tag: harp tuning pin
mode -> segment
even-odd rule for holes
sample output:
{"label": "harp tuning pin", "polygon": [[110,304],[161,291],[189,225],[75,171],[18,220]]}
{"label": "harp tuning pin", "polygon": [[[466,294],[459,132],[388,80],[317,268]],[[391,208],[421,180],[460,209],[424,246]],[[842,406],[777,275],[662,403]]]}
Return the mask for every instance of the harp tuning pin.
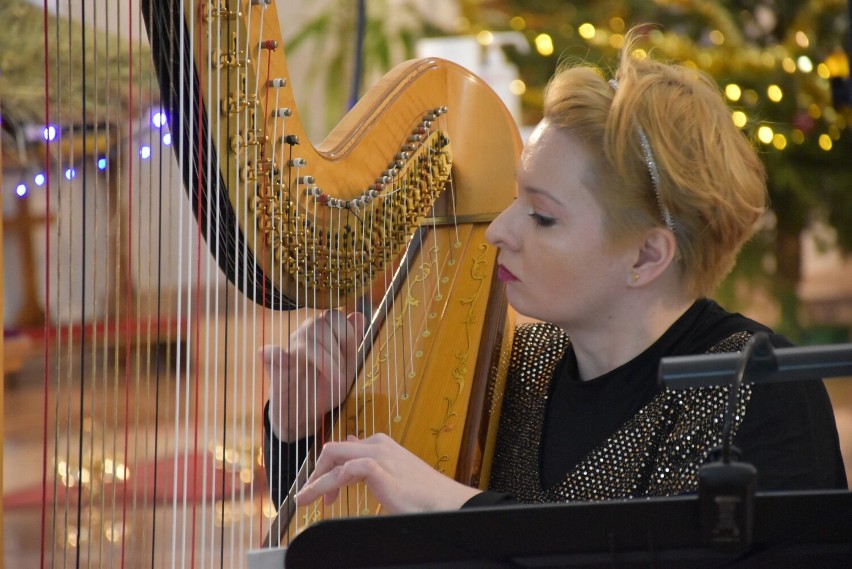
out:
{"label": "harp tuning pin", "polygon": [[384,178],[389,178],[394,176],[398,173],[397,172],[395,168],[391,167],[391,168],[382,172]]}
{"label": "harp tuning pin", "polygon": [[268,50],[273,51],[278,48],[279,44],[276,40],[266,40],[262,42],[261,43],[261,48],[264,49]]}
{"label": "harp tuning pin", "polygon": [[432,122],[434,121],[428,120],[423,120],[425,121],[421,122],[420,127],[427,130],[432,127]]}
{"label": "harp tuning pin", "polygon": [[274,118],[283,118],[292,116],[292,110],[287,107],[276,109],[272,112]]}
{"label": "harp tuning pin", "polygon": [[379,190],[383,187],[377,184],[370,188],[368,195],[371,199],[379,196]]}
{"label": "harp tuning pin", "polygon": [[414,134],[410,136],[409,135],[408,140],[410,142],[420,142],[422,138],[423,137],[419,134]]}
{"label": "harp tuning pin", "polygon": [[410,154],[406,151],[402,151],[404,152],[397,153],[395,157],[397,161],[404,161],[408,159]]}
{"label": "harp tuning pin", "polygon": [[314,184],[315,180],[313,176],[299,176],[297,179],[297,183],[303,185],[309,185]]}
{"label": "harp tuning pin", "polygon": [[448,107],[444,106],[442,106],[435,109],[435,113],[439,116],[440,116],[448,112]]}
{"label": "harp tuning pin", "polygon": [[282,88],[286,86],[287,82],[286,78],[274,78],[269,80],[268,84],[270,88]]}
{"label": "harp tuning pin", "polygon": [[303,158],[295,158],[288,160],[288,165],[292,167],[304,167],[306,164],[306,160]]}
{"label": "harp tuning pin", "polygon": [[412,152],[416,150],[417,146],[413,144],[407,144],[402,147],[403,152]]}
{"label": "harp tuning pin", "polygon": [[281,142],[292,146],[293,145],[298,145],[299,143],[299,139],[297,135],[294,135],[290,134],[292,135],[287,135],[283,137],[282,136]]}
{"label": "harp tuning pin", "polygon": [[433,112],[429,112],[425,114],[423,118],[425,122],[430,122],[436,120],[437,116],[438,116],[436,112],[434,110]]}
{"label": "harp tuning pin", "polygon": [[418,134],[418,135],[422,135],[426,133],[427,131],[425,127],[421,126],[420,126],[416,128],[414,132]]}
{"label": "harp tuning pin", "polygon": [[315,186],[306,189],[306,194],[310,196],[318,197],[324,194],[321,189],[321,188]]}
{"label": "harp tuning pin", "polygon": [[377,185],[381,184],[383,188],[384,183],[385,184],[389,181],[390,181],[388,177],[389,176],[382,176],[375,179]]}

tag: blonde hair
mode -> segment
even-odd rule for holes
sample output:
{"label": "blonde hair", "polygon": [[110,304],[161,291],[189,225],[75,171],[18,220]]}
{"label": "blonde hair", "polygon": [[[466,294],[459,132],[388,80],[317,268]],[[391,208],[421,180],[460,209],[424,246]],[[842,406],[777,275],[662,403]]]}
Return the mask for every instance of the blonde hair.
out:
{"label": "blonde hair", "polygon": [[[729,272],[743,243],[751,236],[766,203],[765,169],[751,144],[734,124],[717,84],[702,71],[632,55],[639,33],[633,29],[627,36],[615,77],[617,90],[608,83],[599,69],[587,66],[561,66],[544,91],[544,115],[551,123],[576,135],[594,150],[603,149],[588,175],[587,184],[604,210],[608,230],[617,243],[627,241],[652,226],[665,226],[662,210],[668,209],[673,219],[681,273],[687,292],[696,296],[708,295]],[[655,188],[640,142],[640,130],[645,132],[659,172],[659,185]]]}

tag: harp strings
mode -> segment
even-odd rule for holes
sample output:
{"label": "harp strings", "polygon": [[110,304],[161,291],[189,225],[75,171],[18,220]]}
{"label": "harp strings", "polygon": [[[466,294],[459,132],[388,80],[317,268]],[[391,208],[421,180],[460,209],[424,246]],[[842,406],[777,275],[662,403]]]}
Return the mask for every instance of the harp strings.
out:
{"label": "harp strings", "polygon": [[[221,257],[249,260],[248,241],[259,244],[257,254],[277,262],[278,282],[310,282],[322,260],[359,267],[372,247],[380,254],[395,250],[390,235],[408,219],[406,199],[400,209],[380,206],[409,191],[404,173],[392,174],[380,199],[359,209],[321,207],[307,191],[308,167],[273,169],[268,180],[285,184],[296,207],[274,210],[300,234],[303,243],[324,243],[328,248],[295,248],[295,275],[276,256],[278,243],[265,239],[250,205],[257,192],[251,180],[238,178],[235,214],[240,218],[227,251],[216,233],[205,239],[200,226],[222,228],[224,223],[218,200],[220,168],[250,168],[260,180],[265,159],[276,156],[280,166],[299,157],[299,147],[279,141],[292,129],[292,120],[282,115],[268,124],[268,114],[279,108],[281,91],[268,85],[271,50],[263,46],[265,6],[242,2],[244,27],[224,17],[187,17],[185,27],[162,21],[151,36],[175,35],[168,59],[175,66],[177,105],[169,110],[180,114],[193,139],[175,130],[171,148],[147,116],[156,83],[149,65],[140,14],[124,12],[111,2],[97,0],[77,9],[103,12],[102,33],[79,41],[55,0],[52,43],[69,59],[84,60],[95,92],[124,93],[127,100],[97,98],[80,120],[69,114],[71,65],[60,57],[45,70],[45,84],[57,102],[53,117],[81,136],[83,145],[55,145],[47,197],[61,204],[55,229],[47,233],[46,307],[49,321],[58,323],[44,377],[53,426],[46,439],[45,482],[45,566],[241,566],[247,550],[261,542],[270,520],[269,491],[258,477],[263,403],[268,396],[256,353],[263,343],[292,348],[293,331],[322,305],[364,309],[368,318],[385,322],[378,334],[366,336],[364,354],[335,362],[337,374],[347,374],[346,361],[363,359],[363,370],[346,403],[332,412],[331,422],[313,425],[318,437],[340,440],[384,430],[396,439],[400,412],[411,395],[419,344],[431,321],[425,316],[445,293],[444,276],[453,248],[438,253],[438,228],[433,223],[417,261],[404,257],[405,271],[414,276],[383,305],[372,291],[391,288],[392,271],[380,263],[366,263],[367,283],[355,278],[352,302],[336,287],[294,286],[296,310],[264,309],[251,294],[237,294],[219,270]],[[216,102],[228,99],[226,75],[238,71],[214,64],[220,54],[233,52],[231,30],[239,53],[254,58],[255,74],[242,74],[244,94],[267,92],[265,108],[244,107],[230,126]],[[294,382],[294,397],[313,410],[347,397]],[[331,509],[335,515],[354,515],[372,506],[364,485],[357,485]],[[268,145],[246,145],[255,125],[264,125]],[[224,161],[227,150],[216,145],[237,135],[237,160]],[[104,149],[109,164],[103,173],[98,171],[90,145]],[[244,291],[256,290],[253,270],[237,270]],[[167,0],[181,13],[200,12],[201,3]],[[332,235],[343,235],[350,227],[356,247],[336,247]],[[202,60],[207,70],[198,78],[176,72]],[[315,338],[301,337],[315,361],[323,355]],[[180,187],[180,164],[197,168],[187,177],[188,193]],[[142,142],[156,160],[144,162],[137,151]],[[80,167],[76,180],[64,177],[67,163]],[[312,214],[312,222],[292,218],[298,211]],[[374,227],[382,241],[371,244]],[[240,225],[253,239],[239,236]],[[299,355],[293,369],[305,367]]]}

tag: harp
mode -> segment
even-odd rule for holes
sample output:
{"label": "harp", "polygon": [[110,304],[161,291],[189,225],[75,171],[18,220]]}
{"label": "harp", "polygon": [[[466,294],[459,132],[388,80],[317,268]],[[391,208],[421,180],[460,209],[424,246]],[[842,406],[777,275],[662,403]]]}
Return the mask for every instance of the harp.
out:
{"label": "harp", "polygon": [[[117,253],[115,265],[131,265],[112,285],[107,319],[52,327],[45,358],[46,407],[54,425],[45,437],[43,557],[56,565],[242,566],[247,549],[284,543],[317,518],[378,513],[376,502],[359,487],[333,508],[318,504],[279,514],[270,502],[261,466],[262,410],[268,396],[256,353],[261,344],[285,344],[297,323],[317,309],[365,310],[371,323],[362,343],[360,371],[344,404],[327,418],[323,438],[386,432],[441,471],[469,484],[485,484],[500,400],[499,378],[505,370],[513,325],[494,269],[495,249],[483,237],[488,223],[514,195],[514,169],[521,145],[513,120],[496,95],[470,72],[445,60],[427,59],[401,64],[374,86],[321,144],[311,145],[296,108],[275,4],[257,0],[143,1],[141,8],[154,64],[148,83],[160,86],[158,103],[172,139],[167,147],[156,131],[161,171],[143,164],[128,139],[113,133],[114,159],[124,166],[105,180],[119,212],[100,221],[121,227],[97,234],[118,243],[132,262]],[[169,262],[184,279],[174,292],[143,292],[141,281],[154,284]],[[99,152],[78,152],[76,159],[91,162]],[[55,165],[54,188],[63,186],[62,171]]]}

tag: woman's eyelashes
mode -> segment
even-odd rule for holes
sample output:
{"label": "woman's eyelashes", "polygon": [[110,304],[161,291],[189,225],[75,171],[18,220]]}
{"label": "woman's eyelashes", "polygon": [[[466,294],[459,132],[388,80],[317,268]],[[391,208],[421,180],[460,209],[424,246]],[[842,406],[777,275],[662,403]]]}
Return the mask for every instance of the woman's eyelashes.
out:
{"label": "woman's eyelashes", "polygon": [[538,213],[531,207],[528,212],[529,217],[533,219],[536,224],[541,227],[549,227],[555,224],[556,220],[552,218],[542,215]]}

